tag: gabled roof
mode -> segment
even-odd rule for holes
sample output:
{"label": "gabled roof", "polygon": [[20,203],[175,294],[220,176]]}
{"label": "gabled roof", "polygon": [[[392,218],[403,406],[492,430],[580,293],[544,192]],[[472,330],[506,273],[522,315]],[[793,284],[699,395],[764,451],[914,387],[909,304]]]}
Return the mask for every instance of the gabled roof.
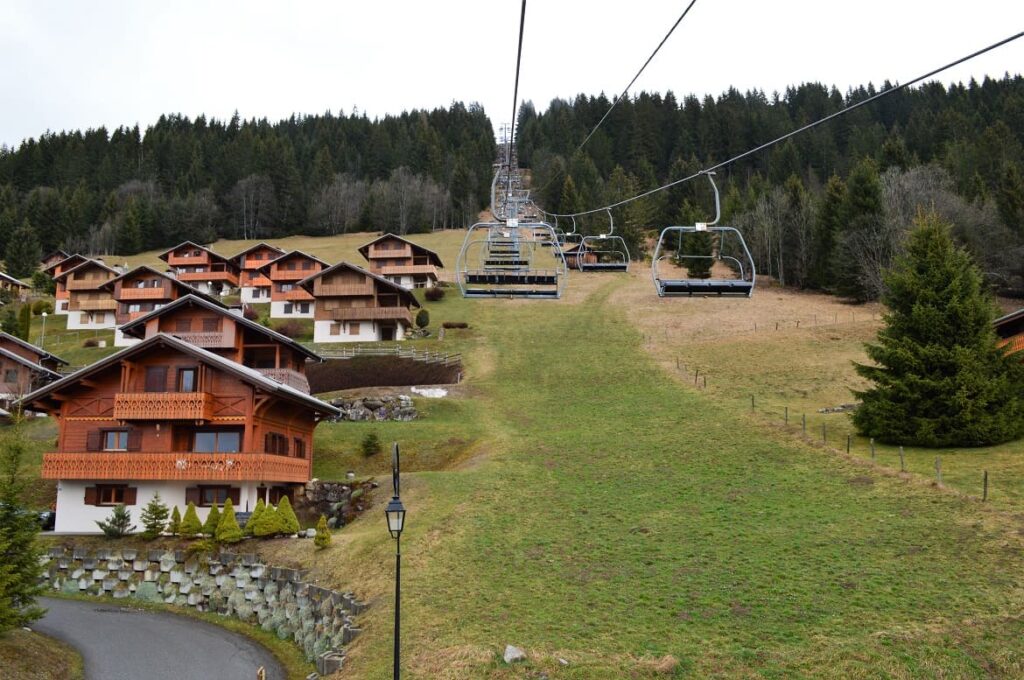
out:
{"label": "gabled roof", "polygon": [[231,263],[231,259],[217,253],[209,248],[191,241],[185,241],[169,249],[158,255],[158,258],[166,262],[171,254],[177,250],[186,247],[197,248],[206,252],[216,259]]}
{"label": "gabled roof", "polygon": [[294,256],[300,256],[318,262],[325,268],[330,267],[329,263],[315,256],[311,255],[299,250],[293,250],[285,253],[261,266],[258,270],[263,273],[268,273],[270,267],[275,264]]}
{"label": "gabled roof", "polygon": [[58,256],[62,259],[66,259],[70,255],[61,249],[57,249],[50,252],[43,256],[40,260],[41,263],[46,261],[53,257]]}
{"label": "gabled roof", "polygon": [[3,272],[0,272],[0,280],[6,281],[9,284],[24,288],[30,288],[31,286]]}
{"label": "gabled roof", "polygon": [[150,273],[166,279],[170,281],[181,290],[183,295],[194,295],[201,297],[222,307],[227,307],[222,303],[213,297],[201,292],[187,283],[179,280],[165,272],[161,272],[153,268],[146,265],[141,265],[104,283],[100,288],[108,289],[113,291],[117,281],[130,278],[142,273]]}
{"label": "gabled roof", "polygon": [[20,400],[21,404],[30,404],[68,386],[76,383],[112,365],[116,365],[127,358],[146,351],[153,346],[170,347],[232,374],[246,382],[266,391],[299,403],[325,414],[338,415],[340,411],[326,402],[268,377],[253,369],[249,368],[168,334],[160,333],[150,338],[111,355],[35,391]]}
{"label": "gabled roof", "polygon": [[295,340],[253,321],[246,319],[240,315],[235,315],[223,305],[212,303],[204,297],[189,294],[177,299],[134,320],[120,327],[122,334],[138,338],[144,337],[146,322],[185,306],[195,305],[230,318],[243,327],[266,335],[274,341],[284,344],[318,362],[324,361],[322,357]]}
{"label": "gabled roof", "polygon": [[0,339],[10,341],[37,354],[43,359],[51,359],[65,365],[69,365],[67,361],[39,347],[6,332],[0,331]]}
{"label": "gabled roof", "polygon": [[419,308],[420,306],[411,292],[402,286],[358,266],[347,262],[340,262],[297,282],[297,285],[302,287],[312,294],[312,282],[317,278],[331,273],[342,268],[346,268],[370,277],[390,288],[401,296],[406,299],[407,303]]}
{"label": "gabled roof", "polygon": [[75,254],[70,255],[62,260],[58,261],[41,270],[44,272],[49,272],[57,267],[63,265],[70,260],[74,259],[74,262],[70,263],[69,266],[74,266],[89,259],[85,256],[76,252]]}
{"label": "gabled roof", "polygon": [[228,258],[240,266],[242,258],[248,253],[260,248],[264,248],[272,250],[278,253],[284,253],[285,251],[279,247],[268,244],[264,242],[260,242]]}
{"label": "gabled roof", "polygon": [[41,373],[53,379],[60,378],[59,374],[41,365],[0,347],[0,356],[16,362],[26,367],[35,372]]}
{"label": "gabled roof", "polygon": [[64,278],[68,275],[76,271],[94,266],[104,269],[116,275],[121,274],[118,270],[108,266],[100,261],[92,259],[85,259],[85,260],[69,269],[62,272],[58,276],[53,277],[55,281]]}
{"label": "gabled roof", "polygon": [[359,247],[358,251],[365,259],[369,259],[368,254],[370,246],[383,240],[390,239],[397,239],[412,246],[414,253],[419,251],[419,254],[425,254],[429,256],[435,266],[444,268],[444,266],[438,254],[435,252],[396,234],[386,233],[379,237]]}

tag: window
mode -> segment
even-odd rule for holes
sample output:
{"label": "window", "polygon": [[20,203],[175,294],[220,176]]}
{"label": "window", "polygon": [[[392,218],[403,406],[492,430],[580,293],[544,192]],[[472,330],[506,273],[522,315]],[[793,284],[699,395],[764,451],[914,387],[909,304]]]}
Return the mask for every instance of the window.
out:
{"label": "window", "polygon": [[211,318],[202,318],[202,330],[205,332],[215,332],[219,330],[219,319],[215,317]]}
{"label": "window", "polygon": [[131,503],[128,502],[129,498],[129,488],[124,485],[99,485],[96,487],[96,505],[105,505],[109,506],[121,504],[134,504],[134,493],[131,494]]}
{"label": "window", "polygon": [[128,313],[136,313],[141,311],[141,304],[138,303],[128,304]]}
{"label": "window", "polygon": [[299,458],[306,458],[305,447],[305,441],[301,438],[297,437],[293,439],[295,456]]}
{"label": "window", "polygon": [[342,335],[342,323],[332,323],[330,326],[330,335]]}
{"label": "window", "polygon": [[301,266],[302,270],[311,270],[314,264],[310,261],[306,260],[304,261],[303,261]]}
{"label": "window", "polygon": [[234,431],[202,430],[194,432],[193,446],[191,451],[204,453],[211,452],[217,452],[236,453],[240,451],[240,440],[241,432]]}
{"label": "window", "polygon": [[168,366],[150,366],[146,367],[145,382],[145,392],[167,392],[167,378]]}
{"label": "window", "polygon": [[177,392],[193,392],[197,391],[197,368],[183,368],[178,370]]}
{"label": "window", "polygon": [[4,381],[7,383],[16,383],[18,380],[18,373],[17,369],[6,369],[4,372]]}
{"label": "window", "polygon": [[222,505],[226,502],[229,494],[229,487],[225,486],[200,486],[200,506],[212,506],[213,504]]}
{"label": "window", "polygon": [[175,332],[189,332],[191,329],[191,319],[187,318],[180,318],[175,320]]}
{"label": "window", "polygon": [[149,287],[154,288],[158,288],[162,287],[162,283],[163,282],[158,279],[153,279],[149,281]]}
{"label": "window", "polygon": [[285,314],[289,314],[293,313],[294,307],[293,303],[285,303],[284,308],[284,312]]}
{"label": "window", "polygon": [[360,322],[349,322],[348,326],[349,330],[349,335],[351,336],[360,335]]}
{"label": "window", "polygon": [[265,452],[278,455],[288,455],[288,438],[278,433],[271,432],[265,434]]}
{"label": "window", "polygon": [[144,288],[146,285],[146,281],[144,280],[137,280],[134,287],[138,289]]}
{"label": "window", "polygon": [[80,323],[85,324],[89,324],[91,320],[91,318],[90,314],[86,313],[82,313],[80,316]]}
{"label": "window", "polygon": [[128,430],[108,430],[103,432],[103,447],[105,451],[128,451]]}
{"label": "window", "polygon": [[309,303],[301,303],[297,306],[299,307],[299,312],[303,314],[308,314],[309,312],[309,307],[310,309]]}
{"label": "window", "polygon": [[289,292],[293,290],[295,286],[289,283],[280,284],[279,288],[280,292]]}

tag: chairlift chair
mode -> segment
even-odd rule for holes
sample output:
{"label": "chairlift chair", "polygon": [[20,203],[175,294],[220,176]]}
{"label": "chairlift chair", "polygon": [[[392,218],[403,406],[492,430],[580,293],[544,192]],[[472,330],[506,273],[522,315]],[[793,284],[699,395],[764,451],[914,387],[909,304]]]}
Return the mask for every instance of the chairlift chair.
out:
{"label": "chairlift chair", "polygon": [[584,236],[580,239],[580,245],[575,259],[577,268],[581,271],[599,271],[624,272],[628,271],[630,256],[626,242],[621,236],[614,234],[614,221],[610,208],[607,212],[610,222],[610,228],[607,234]]}
{"label": "chairlift chair", "polygon": [[[478,223],[469,228],[457,260],[457,283],[464,298],[503,298],[554,299],[560,298],[567,281],[567,267],[559,249],[540,251],[534,249],[535,242],[522,236],[532,235],[545,228],[547,238],[554,238],[554,232],[550,225],[541,222],[520,224],[510,228],[507,223]],[[553,258],[552,266],[540,266],[534,258],[540,252]],[[468,265],[474,258],[478,263],[475,268]]]}
{"label": "chairlift chair", "polygon": [[[659,297],[689,296],[752,297],[756,278],[755,263],[740,231],[730,226],[717,225],[720,218],[720,200],[718,190],[711,173],[706,173],[713,188],[715,200],[715,219],[708,223],[698,223],[692,226],[669,226],[662,230],[652,258],[652,277]],[[726,264],[737,274],[737,278],[712,277],[704,279],[663,275],[660,270],[661,261],[674,258],[679,261],[705,259]],[[685,235],[703,232],[718,235],[718,246],[712,245],[712,255],[684,254]],[[734,234],[738,249],[735,255],[727,254],[727,237]],[[670,244],[673,237],[676,244],[675,254],[670,251]]]}

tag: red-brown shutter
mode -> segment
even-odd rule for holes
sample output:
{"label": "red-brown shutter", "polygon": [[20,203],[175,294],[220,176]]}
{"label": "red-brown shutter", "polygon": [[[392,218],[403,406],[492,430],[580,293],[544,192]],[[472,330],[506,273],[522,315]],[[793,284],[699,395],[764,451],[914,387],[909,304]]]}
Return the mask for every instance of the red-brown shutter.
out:
{"label": "red-brown shutter", "polygon": [[124,491],[124,504],[128,506],[135,505],[137,500],[137,488],[133,487],[127,487]]}
{"label": "red-brown shutter", "polygon": [[101,451],[102,447],[103,432],[100,430],[92,430],[87,433],[86,440],[86,450],[90,452]]}
{"label": "red-brown shutter", "polygon": [[127,439],[127,450],[133,452],[141,450],[142,436],[142,431],[135,428],[128,430]]}
{"label": "red-brown shutter", "polygon": [[230,487],[228,490],[228,497],[236,509],[239,505],[240,501],[240,488],[236,487]]}
{"label": "red-brown shutter", "polygon": [[145,387],[145,392],[167,392],[167,380],[168,366],[151,366],[146,368]]}
{"label": "red-brown shutter", "polygon": [[185,491],[185,500],[186,504],[190,502],[198,506],[200,503],[200,491],[199,487],[188,487]]}
{"label": "red-brown shutter", "polygon": [[98,496],[97,493],[97,489],[95,486],[85,487],[85,492],[84,505],[97,505]]}

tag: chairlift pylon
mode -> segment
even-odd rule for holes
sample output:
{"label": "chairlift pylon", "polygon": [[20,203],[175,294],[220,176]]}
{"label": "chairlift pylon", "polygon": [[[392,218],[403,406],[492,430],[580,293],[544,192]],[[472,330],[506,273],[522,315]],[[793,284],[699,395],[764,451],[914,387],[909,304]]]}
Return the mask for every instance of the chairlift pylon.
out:
{"label": "chairlift pylon", "polygon": [[[718,225],[721,216],[719,192],[712,173],[707,174],[713,190],[715,201],[715,219],[707,223],[697,223],[692,226],[669,226],[661,231],[652,259],[652,278],[659,297],[680,296],[707,296],[752,297],[756,279],[756,271],[753,259],[740,231],[733,227]],[[663,275],[660,269],[662,261],[672,257],[671,253],[661,254],[668,244],[667,239],[670,235],[675,237],[676,243],[675,258],[678,264],[688,260],[710,259],[713,265],[717,262],[724,262],[738,274],[738,278],[709,277],[704,279]],[[718,235],[718,244],[712,244],[711,255],[695,254],[685,254],[683,244],[685,235],[704,232]],[[736,256],[724,254],[728,234],[734,234],[740,249]]]}

